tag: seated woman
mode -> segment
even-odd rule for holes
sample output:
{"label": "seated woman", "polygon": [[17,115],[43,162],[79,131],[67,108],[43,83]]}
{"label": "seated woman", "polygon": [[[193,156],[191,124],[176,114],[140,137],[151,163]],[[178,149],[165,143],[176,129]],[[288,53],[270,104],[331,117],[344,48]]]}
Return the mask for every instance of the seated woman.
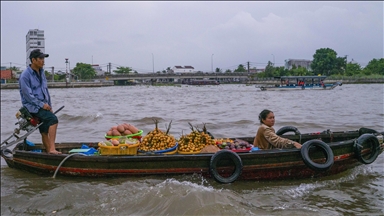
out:
{"label": "seated woman", "polygon": [[261,149],[285,148],[292,148],[294,147],[300,149],[302,145],[299,143],[276,135],[274,128],[272,126],[274,125],[275,121],[275,117],[273,112],[269,110],[263,110],[259,115],[259,119],[261,124],[257,132],[253,145],[258,148]]}

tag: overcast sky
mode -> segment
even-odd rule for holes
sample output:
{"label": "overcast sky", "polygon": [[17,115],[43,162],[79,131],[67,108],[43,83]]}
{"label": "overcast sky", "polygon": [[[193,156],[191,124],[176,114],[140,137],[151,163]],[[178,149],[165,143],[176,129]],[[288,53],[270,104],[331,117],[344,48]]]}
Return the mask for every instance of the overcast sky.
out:
{"label": "overcast sky", "polygon": [[246,64],[249,60],[251,67],[264,68],[269,60],[277,66],[283,66],[286,59],[311,59],[318,48],[330,48],[336,51],[339,56],[345,56],[364,66],[374,58],[383,58],[383,9],[383,2],[267,2],[256,1],[236,2],[219,1],[215,2],[192,1],[184,2],[88,2],[1,2],[1,66],[17,66],[25,69],[26,47],[26,34],[31,29],[44,30],[46,51],[51,56],[45,60],[46,67],[54,66],[56,70],[60,69],[65,70],[65,58],[69,58],[71,69],[79,62],[98,64],[106,71],[109,61],[113,67],[119,66],[130,67],[141,73],[163,70],[177,65],[184,66],[192,66],[197,70],[208,72],[213,68],[234,69],[240,64]]}

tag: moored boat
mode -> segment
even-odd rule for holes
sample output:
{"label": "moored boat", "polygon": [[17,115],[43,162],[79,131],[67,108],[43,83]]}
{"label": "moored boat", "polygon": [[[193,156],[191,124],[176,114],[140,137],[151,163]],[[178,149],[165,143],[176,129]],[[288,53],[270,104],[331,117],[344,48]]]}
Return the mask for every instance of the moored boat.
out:
{"label": "moored boat", "polygon": [[327,76],[282,76],[277,78],[281,79],[280,80],[280,84],[271,85],[267,86],[267,85],[258,87],[263,91],[282,91],[303,90],[331,90],[337,87],[337,86],[341,86],[343,84],[341,82],[329,83],[323,83]]}
{"label": "moored boat", "polygon": [[[16,144],[12,149],[2,147],[1,154],[9,167],[41,174],[55,175],[97,177],[120,176],[176,175],[181,174],[190,174],[197,173],[209,178],[213,178],[220,183],[229,183],[239,180],[277,180],[307,178],[312,178],[337,174],[360,165],[373,163],[378,156],[383,152],[384,147],[382,139],[384,132],[379,133],[371,129],[361,128],[355,131],[349,131],[333,132],[329,130],[317,133],[302,134],[294,127],[290,126],[282,128],[276,132],[283,137],[302,143],[304,147],[300,149],[289,149],[251,150],[238,152],[224,149],[213,153],[205,153],[197,152],[189,154],[179,153],[177,151],[160,153],[156,152],[136,152],[128,155],[108,155],[72,153],[74,149],[80,149],[85,146],[91,149],[97,149],[99,145],[95,142],[80,142],[60,143],[56,144],[57,149],[63,153],[58,155],[44,153],[45,149],[41,143],[32,145],[25,140]],[[252,144],[254,137],[239,137],[239,139]],[[285,134],[288,132],[295,132],[295,134]]]}

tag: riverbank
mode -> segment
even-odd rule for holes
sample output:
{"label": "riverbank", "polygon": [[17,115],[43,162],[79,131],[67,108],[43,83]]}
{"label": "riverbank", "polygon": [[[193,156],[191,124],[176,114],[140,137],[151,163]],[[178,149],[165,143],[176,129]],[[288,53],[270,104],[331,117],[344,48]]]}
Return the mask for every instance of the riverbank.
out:
{"label": "riverbank", "polygon": [[[114,86],[114,83],[112,82],[73,82],[69,83],[63,82],[48,82],[48,88],[78,88],[97,87],[103,87]],[[17,89],[19,88],[19,84],[17,83],[8,83],[6,84],[1,84],[1,89]]]}
{"label": "riverbank", "polygon": [[[109,81],[97,82],[73,82],[69,83],[61,82],[48,82],[48,88],[76,88],[99,87],[104,87],[115,86],[114,81]],[[331,83],[340,82],[343,84],[371,84],[384,83],[384,78],[380,79],[355,78],[353,79],[329,79],[325,80],[325,83]],[[231,84],[244,84],[248,85],[261,84],[279,84],[280,80],[273,79],[269,80],[262,79],[264,80],[255,80],[244,82],[225,83],[221,83],[220,85]],[[8,83],[4,84],[2,83],[0,87],[2,89],[19,89],[19,83]],[[181,83],[162,83],[153,83],[154,86],[181,86]],[[136,84],[139,85],[152,85],[150,84]]]}

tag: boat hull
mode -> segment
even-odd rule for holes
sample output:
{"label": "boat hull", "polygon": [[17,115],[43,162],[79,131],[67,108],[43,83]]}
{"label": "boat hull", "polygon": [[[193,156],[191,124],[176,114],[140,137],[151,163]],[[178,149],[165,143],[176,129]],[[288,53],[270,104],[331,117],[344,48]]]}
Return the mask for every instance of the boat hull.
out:
{"label": "boat hull", "polygon": [[[26,146],[21,143],[13,152],[12,156],[2,153],[3,158],[5,159],[9,167],[34,173],[52,175],[57,172],[58,175],[72,176],[95,177],[134,176],[165,175],[167,176],[196,173],[209,178],[212,177],[210,173],[210,164],[214,153],[196,154],[187,155],[181,154],[174,154],[170,155],[162,154],[126,155],[112,156],[106,156],[94,155],[88,156],[72,154],[65,154],[57,155],[34,152],[31,149],[23,150]],[[351,133],[338,136],[325,134],[305,135],[300,135],[303,141],[319,138],[324,140],[329,139],[334,141],[328,144],[333,153],[333,158],[334,162],[330,169],[323,171],[317,171],[310,168],[304,162],[299,149],[280,149],[262,150],[245,153],[238,153],[243,165],[241,173],[236,180],[276,180],[309,178],[325,176],[337,174],[362,164],[357,158],[354,152],[354,144],[357,136]],[[221,166],[216,169],[225,177],[232,175],[234,171],[233,165],[230,159],[223,158]],[[63,152],[67,152],[75,147],[80,147],[83,143],[69,143],[57,144],[57,148]],[[322,152],[313,148],[312,153],[313,160],[319,163],[323,163],[326,159]],[[98,143],[86,143],[91,147],[96,147]],[[297,135],[288,135],[292,139],[300,137]],[[381,142],[379,155],[382,152],[384,147]],[[369,154],[369,151],[365,151],[363,155]],[[41,148],[38,144],[33,148]],[[254,138],[241,138],[250,140]],[[356,138],[351,139],[352,136]]]}
{"label": "boat hull", "polygon": [[300,86],[282,86],[272,87],[262,86],[261,85],[260,90],[265,91],[293,91],[310,90],[331,90],[338,86],[339,85],[327,84],[325,87],[325,88],[321,86],[304,86],[306,87]]}

